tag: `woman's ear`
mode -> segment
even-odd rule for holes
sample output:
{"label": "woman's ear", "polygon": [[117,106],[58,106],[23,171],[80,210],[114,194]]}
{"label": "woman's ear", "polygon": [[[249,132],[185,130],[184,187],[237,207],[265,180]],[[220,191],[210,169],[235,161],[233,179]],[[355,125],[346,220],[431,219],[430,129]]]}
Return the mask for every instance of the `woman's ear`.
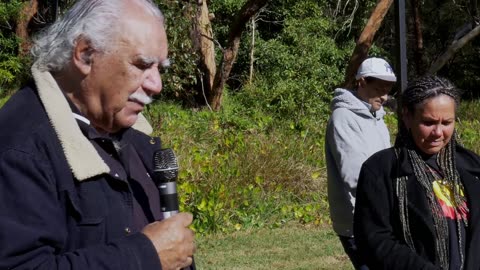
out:
{"label": "woman's ear", "polygon": [[93,56],[94,50],[92,46],[90,41],[83,37],[80,37],[76,40],[73,52],[73,62],[75,66],[83,75],[87,75],[90,73],[93,60]]}

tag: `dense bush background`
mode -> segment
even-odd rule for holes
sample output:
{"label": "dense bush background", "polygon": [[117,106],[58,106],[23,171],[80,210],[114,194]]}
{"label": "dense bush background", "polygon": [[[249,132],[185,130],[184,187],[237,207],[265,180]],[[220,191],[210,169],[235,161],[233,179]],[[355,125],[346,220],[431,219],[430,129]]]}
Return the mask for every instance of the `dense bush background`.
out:
{"label": "dense bush background", "polygon": [[[238,58],[228,83],[221,112],[214,113],[203,107],[198,85],[197,56],[190,38],[195,6],[194,1],[156,0],[166,15],[172,67],[163,77],[164,89],[158,100],[147,109],[146,114],[154,125],[155,134],[161,136],[165,146],[174,148],[180,159],[179,191],[183,210],[192,212],[195,216],[194,228],[201,233],[240,230],[255,227],[279,227],[291,220],[316,225],[329,223],[326,189],[324,151],[324,132],[329,113],[329,104],[334,88],[342,82],[345,70],[357,39],[375,5],[375,0],[356,1],[320,0],[273,0],[256,16],[254,77],[249,79],[252,28],[250,24],[243,36]],[[13,0],[0,2],[0,107],[7,100],[9,95],[29,78],[29,57],[23,57],[17,52],[20,41],[15,34],[16,21],[24,1]],[[458,28],[468,21],[467,1],[428,0],[423,2],[426,63],[430,63],[441,54]],[[466,90],[465,98],[474,99],[480,79],[479,52],[478,40],[474,40],[459,52],[440,72]],[[228,0],[218,1],[211,0],[208,5],[215,18],[212,23],[217,47],[217,60],[221,58],[221,47],[225,45],[233,18],[245,1]],[[480,126],[477,118],[480,105],[474,100],[461,105],[459,132],[466,146],[480,152],[478,133]],[[393,16],[391,11],[380,30],[370,53],[387,58],[393,63],[395,50]],[[387,119],[393,138],[396,128],[395,114],[388,114]],[[416,76],[412,52],[409,51],[409,77]],[[74,1],[60,1],[60,13]],[[51,15],[41,17],[47,26]],[[41,11],[49,10],[47,3]],[[414,41],[409,34],[409,44]]]}
{"label": "dense bush background", "polygon": [[19,40],[15,34],[13,21],[18,14],[22,5],[22,2],[18,0],[13,0],[6,3],[0,3],[0,81],[0,94],[6,89],[11,89],[9,88],[16,85],[16,80],[17,80],[24,75],[26,69],[24,65],[24,59],[20,56],[18,56],[18,50]]}

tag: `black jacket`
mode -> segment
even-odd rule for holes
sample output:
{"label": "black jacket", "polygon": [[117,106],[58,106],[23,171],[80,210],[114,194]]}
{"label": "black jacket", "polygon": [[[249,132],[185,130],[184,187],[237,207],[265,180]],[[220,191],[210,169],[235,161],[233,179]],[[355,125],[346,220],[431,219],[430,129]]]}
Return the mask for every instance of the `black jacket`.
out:
{"label": "black jacket", "polygon": [[[0,269],[74,270],[156,270],[161,269],[160,261],[151,241],[141,233],[130,230],[132,223],[132,192],[127,182],[110,171],[93,147],[83,135],[75,121],[65,98],[48,72],[34,71],[36,85],[24,88],[13,95],[0,111]],[[154,151],[161,148],[160,141],[132,128],[128,130],[125,134],[138,152],[148,172],[152,173]]]}
{"label": "black jacket", "polygon": [[[357,198],[354,217],[354,235],[360,252],[365,258],[370,269],[439,269],[439,260],[435,256],[435,247],[433,219],[424,190],[415,178],[412,167],[409,162],[406,151],[402,149],[399,154],[398,160],[393,147],[376,153],[363,164],[360,174],[357,190]],[[458,146],[456,150],[456,159],[457,169],[463,183],[470,212],[467,234],[465,270],[480,269],[480,179],[480,157],[470,151]],[[395,190],[397,177],[407,176],[408,214],[410,228],[416,252],[412,251],[406,244],[401,226],[398,201]]]}

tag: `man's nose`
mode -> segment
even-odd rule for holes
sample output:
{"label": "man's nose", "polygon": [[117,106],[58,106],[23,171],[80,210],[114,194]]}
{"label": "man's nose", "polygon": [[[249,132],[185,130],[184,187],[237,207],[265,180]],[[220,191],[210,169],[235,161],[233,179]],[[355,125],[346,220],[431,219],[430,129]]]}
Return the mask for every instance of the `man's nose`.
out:
{"label": "man's nose", "polygon": [[388,98],[388,94],[383,94],[385,95],[380,96],[380,98],[383,104],[384,103],[386,102]]}
{"label": "man's nose", "polygon": [[148,71],[148,73],[142,85],[143,88],[146,93],[150,95],[155,95],[160,93],[162,89],[162,82],[160,73],[157,68],[153,67]]}

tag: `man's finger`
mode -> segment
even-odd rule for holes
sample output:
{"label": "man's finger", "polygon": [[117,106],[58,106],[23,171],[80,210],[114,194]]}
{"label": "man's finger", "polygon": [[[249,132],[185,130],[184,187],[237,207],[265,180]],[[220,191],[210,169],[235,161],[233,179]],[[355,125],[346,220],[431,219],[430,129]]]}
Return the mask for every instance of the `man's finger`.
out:
{"label": "man's finger", "polygon": [[183,265],[182,268],[183,268],[187,267],[191,265],[193,261],[193,258],[191,257],[187,257],[187,259]]}
{"label": "man's finger", "polygon": [[185,213],[181,212],[183,213],[178,213],[178,214],[170,218],[170,219],[174,219],[174,222],[184,227],[187,227],[192,223],[193,219],[193,215],[190,213]]}

